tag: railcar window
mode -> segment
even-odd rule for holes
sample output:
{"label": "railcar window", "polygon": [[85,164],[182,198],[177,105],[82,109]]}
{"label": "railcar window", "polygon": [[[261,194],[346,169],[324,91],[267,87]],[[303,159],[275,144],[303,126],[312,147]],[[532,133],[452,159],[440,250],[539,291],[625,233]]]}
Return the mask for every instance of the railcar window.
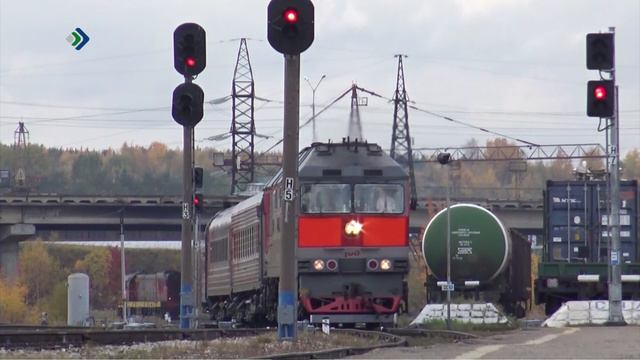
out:
{"label": "railcar window", "polygon": [[211,246],[210,257],[210,262],[217,262],[227,260],[228,251],[227,244],[227,237],[213,241]]}
{"label": "railcar window", "polygon": [[361,213],[392,213],[396,214],[403,213],[404,209],[404,193],[402,185],[398,184],[356,184],[354,188],[355,211]]}
{"label": "railcar window", "polygon": [[305,184],[301,186],[301,211],[304,213],[347,213],[351,212],[352,206],[351,186],[348,184]]}
{"label": "railcar window", "polygon": [[256,232],[255,225],[251,227],[250,232],[251,236],[250,251],[250,255],[253,256],[257,253],[256,248],[257,239],[256,238]]}

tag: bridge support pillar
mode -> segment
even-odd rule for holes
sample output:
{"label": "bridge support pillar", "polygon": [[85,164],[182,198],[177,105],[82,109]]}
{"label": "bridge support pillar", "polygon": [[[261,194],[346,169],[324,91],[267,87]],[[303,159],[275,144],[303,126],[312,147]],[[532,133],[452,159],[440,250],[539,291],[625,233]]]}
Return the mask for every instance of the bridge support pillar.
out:
{"label": "bridge support pillar", "polygon": [[18,275],[18,266],[19,242],[35,235],[35,226],[32,224],[15,224],[7,226],[0,226],[0,271],[4,277],[13,280],[17,279]]}

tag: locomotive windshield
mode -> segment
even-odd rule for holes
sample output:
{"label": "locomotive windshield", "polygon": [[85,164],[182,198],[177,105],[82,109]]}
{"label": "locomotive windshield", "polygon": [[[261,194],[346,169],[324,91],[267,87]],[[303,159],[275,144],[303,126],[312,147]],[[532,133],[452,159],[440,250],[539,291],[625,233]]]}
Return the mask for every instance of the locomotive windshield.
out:
{"label": "locomotive windshield", "polygon": [[301,209],[303,213],[347,213],[351,212],[351,186],[348,184],[304,184],[301,189]]}
{"label": "locomotive windshield", "polygon": [[[398,184],[357,184],[353,187],[349,184],[304,184],[301,188],[301,212],[306,213],[348,213],[352,212],[352,208],[357,213],[382,213],[401,214],[404,210],[404,193],[402,185]],[[352,200],[355,199],[354,206],[356,207],[352,207]]]}
{"label": "locomotive windshield", "polygon": [[404,200],[403,187],[398,184],[356,184],[354,189],[355,207],[355,211],[359,213],[402,213],[404,209]]}

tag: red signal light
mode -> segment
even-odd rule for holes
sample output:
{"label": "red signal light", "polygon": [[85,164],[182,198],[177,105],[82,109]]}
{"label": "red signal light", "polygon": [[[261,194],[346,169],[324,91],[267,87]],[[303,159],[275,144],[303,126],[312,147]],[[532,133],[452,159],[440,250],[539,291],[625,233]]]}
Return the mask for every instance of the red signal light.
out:
{"label": "red signal light", "polygon": [[292,24],[296,23],[298,20],[298,13],[296,9],[290,8],[286,10],[285,11],[283,15],[284,18],[287,23]]}
{"label": "red signal light", "polygon": [[196,63],[196,60],[192,57],[187,57],[185,60],[185,62],[186,66],[191,68],[195,67]]}
{"label": "red signal light", "polygon": [[199,196],[195,196],[193,200],[194,205],[197,206],[200,204],[200,200]]}
{"label": "red signal light", "polygon": [[601,86],[599,86],[594,89],[594,96],[596,100],[604,100],[606,97],[607,96],[605,87]]}

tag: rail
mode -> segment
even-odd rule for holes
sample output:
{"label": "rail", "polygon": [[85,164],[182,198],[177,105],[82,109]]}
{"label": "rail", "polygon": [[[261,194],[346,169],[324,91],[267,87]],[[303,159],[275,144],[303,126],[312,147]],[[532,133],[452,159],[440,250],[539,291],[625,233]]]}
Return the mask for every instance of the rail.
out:
{"label": "rail", "polygon": [[54,349],[72,346],[79,347],[89,343],[97,345],[120,345],[144,342],[151,342],[171,340],[210,340],[229,337],[243,337],[261,334],[271,330],[263,329],[197,329],[191,330],[169,329],[152,329],[116,330],[64,328],[54,329],[35,328],[31,329],[4,328],[0,327],[0,348],[9,349]]}
{"label": "rail", "polygon": [[279,359],[277,360],[294,359],[343,358],[349,356],[362,354],[378,348],[386,348],[391,347],[406,346],[407,341],[404,337],[384,332],[359,330],[345,329],[333,329],[332,332],[343,333],[361,337],[374,338],[377,344],[368,346],[349,347],[345,347],[306,352],[296,352],[255,357],[255,359]]}

